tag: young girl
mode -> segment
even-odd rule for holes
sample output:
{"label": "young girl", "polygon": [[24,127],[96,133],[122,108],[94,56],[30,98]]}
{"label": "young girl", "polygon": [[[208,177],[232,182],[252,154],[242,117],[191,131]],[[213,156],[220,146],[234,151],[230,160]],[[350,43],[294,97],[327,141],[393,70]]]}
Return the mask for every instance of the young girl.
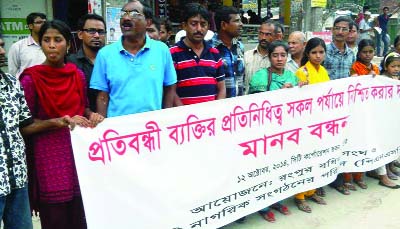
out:
{"label": "young girl", "polygon": [[[327,70],[320,64],[324,61],[326,49],[326,46],[323,40],[319,38],[313,38],[308,41],[304,51],[303,57],[301,61],[301,66],[296,72],[296,76],[298,77],[300,85],[311,84],[328,81],[330,81]],[[326,202],[320,197],[316,194],[316,190],[314,189],[309,191],[303,192],[295,195],[295,202],[299,210],[309,213],[312,211],[310,206],[306,202],[306,197],[315,202],[319,204],[326,205]],[[321,190],[322,195],[324,195],[324,189]]]}
{"label": "young girl", "polygon": [[357,58],[355,63],[351,66],[350,72],[351,76],[370,75],[377,75],[379,74],[379,70],[378,66],[372,63],[371,62],[374,56],[375,52],[375,46],[373,41],[369,39],[363,39],[359,42],[358,47]]}
{"label": "young girl", "polygon": [[[286,88],[290,88],[297,85],[298,81],[296,77],[291,71],[285,70],[285,65],[287,60],[288,52],[288,46],[284,43],[280,41],[273,41],[268,47],[268,55],[271,65],[268,69],[264,68],[256,72],[252,77],[249,84],[249,93],[251,94],[261,92],[276,90]],[[270,208],[274,209],[285,215],[291,214],[288,207],[278,202],[268,207],[263,209],[259,212],[263,217],[263,218],[269,222],[275,222],[275,217],[273,213]]]}
{"label": "young girl", "polygon": [[321,64],[325,58],[326,47],[325,43],[322,39],[318,38],[313,38],[308,41],[304,51],[303,57],[301,61],[301,67],[296,71],[296,75],[302,84],[312,84],[329,81],[330,79],[327,71]]}
{"label": "young girl", "polygon": [[[351,76],[374,75],[379,75],[379,70],[378,66],[372,63],[371,62],[373,58],[375,53],[375,49],[374,42],[369,39],[362,39],[358,45],[358,49],[356,62],[353,64],[350,70]],[[352,180],[356,184],[363,189],[367,189],[367,185],[363,180],[363,172],[359,172],[355,173],[343,173],[344,182],[344,186],[348,189],[354,191],[358,189],[353,185]]]}
{"label": "young girl", "polygon": [[[388,164],[380,167],[372,171],[367,172],[366,175],[372,178],[379,179],[379,185],[389,188],[394,189],[399,189],[400,186],[390,180],[397,180],[399,179],[398,175],[400,175],[400,171],[396,168],[399,164],[398,159]],[[383,60],[381,65],[383,73],[386,76],[395,79],[399,79],[400,69],[400,55],[396,52],[391,52],[385,56]]]}
{"label": "young girl", "polygon": [[400,78],[400,54],[399,54],[396,52],[391,52],[384,57],[382,64],[383,75],[384,75],[391,78],[399,80]]}

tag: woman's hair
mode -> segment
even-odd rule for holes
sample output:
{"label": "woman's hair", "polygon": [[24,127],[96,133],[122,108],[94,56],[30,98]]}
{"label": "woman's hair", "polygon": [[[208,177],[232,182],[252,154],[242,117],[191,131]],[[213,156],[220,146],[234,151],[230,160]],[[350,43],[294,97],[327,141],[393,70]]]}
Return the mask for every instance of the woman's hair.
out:
{"label": "woman's hair", "polygon": [[399,54],[396,52],[391,52],[384,56],[384,57],[381,63],[381,68],[383,73],[387,72],[387,69],[388,65],[395,61],[400,61],[400,54]]}
{"label": "woman's hair", "polygon": [[326,46],[325,42],[321,38],[315,37],[313,38],[312,38],[308,41],[307,42],[306,46],[304,50],[303,56],[301,60],[301,66],[305,65],[309,60],[309,54],[311,51],[313,49],[319,46],[322,46],[326,53]]}
{"label": "woman's hair", "polygon": [[51,21],[46,21],[42,26],[39,32],[39,42],[40,46],[42,44],[42,40],[44,35],[48,29],[54,29],[58,31],[64,38],[66,41],[68,46],[71,42],[72,36],[71,31],[68,25],[62,21],[56,19]]}
{"label": "woman's hair", "polygon": [[274,41],[268,45],[268,57],[270,58],[272,54],[273,51],[278,47],[283,47],[286,53],[288,53],[289,48],[288,46],[285,42],[281,41]]}
{"label": "woman's hair", "polygon": [[357,61],[361,61],[360,54],[363,48],[368,47],[366,46],[371,46],[374,50],[375,48],[375,44],[373,40],[369,39],[363,39],[359,42],[358,46],[358,50],[356,58]]}

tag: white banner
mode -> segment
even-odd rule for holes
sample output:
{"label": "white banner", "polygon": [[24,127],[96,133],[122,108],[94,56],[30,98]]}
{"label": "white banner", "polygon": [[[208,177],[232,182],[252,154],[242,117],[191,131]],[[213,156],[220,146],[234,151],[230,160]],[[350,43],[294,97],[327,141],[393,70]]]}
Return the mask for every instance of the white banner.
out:
{"label": "white banner", "polygon": [[380,76],[374,77],[355,77],[292,89],[286,89],[194,105],[107,119],[94,129],[76,128],[72,133],[74,153],[89,228],[167,228],[217,228],[299,192],[325,185],[333,181],[339,172],[368,171],[398,158],[400,145],[397,137],[400,129],[400,82]]}

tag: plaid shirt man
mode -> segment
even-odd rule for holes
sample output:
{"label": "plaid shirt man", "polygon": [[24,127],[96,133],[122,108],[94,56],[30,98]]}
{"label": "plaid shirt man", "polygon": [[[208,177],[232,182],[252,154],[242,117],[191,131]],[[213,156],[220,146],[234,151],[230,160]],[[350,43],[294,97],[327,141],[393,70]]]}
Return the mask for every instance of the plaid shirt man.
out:
{"label": "plaid shirt man", "polygon": [[242,43],[236,38],[233,39],[231,49],[225,46],[219,38],[217,33],[215,33],[211,41],[211,45],[219,50],[221,57],[222,57],[225,73],[226,97],[228,98],[233,97],[240,96],[244,95],[244,74],[245,70],[244,59],[244,47]]}
{"label": "plaid shirt man", "polygon": [[341,53],[339,49],[335,46],[333,42],[327,45],[327,47],[326,58],[324,62],[324,66],[328,72],[329,74],[330,79],[332,80],[349,77],[350,75],[350,69],[352,65],[355,61],[355,56],[352,50],[346,45],[345,46],[345,52]]}

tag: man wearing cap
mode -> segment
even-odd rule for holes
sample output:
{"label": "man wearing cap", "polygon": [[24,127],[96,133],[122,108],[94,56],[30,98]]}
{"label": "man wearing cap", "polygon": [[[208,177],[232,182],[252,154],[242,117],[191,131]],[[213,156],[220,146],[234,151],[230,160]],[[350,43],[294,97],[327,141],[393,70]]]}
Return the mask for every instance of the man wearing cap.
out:
{"label": "man wearing cap", "polygon": [[370,11],[366,11],[364,14],[364,18],[361,20],[359,24],[360,40],[365,39],[371,39],[370,32],[374,31],[373,30],[369,24],[368,20],[369,20],[371,16],[371,12]]}

